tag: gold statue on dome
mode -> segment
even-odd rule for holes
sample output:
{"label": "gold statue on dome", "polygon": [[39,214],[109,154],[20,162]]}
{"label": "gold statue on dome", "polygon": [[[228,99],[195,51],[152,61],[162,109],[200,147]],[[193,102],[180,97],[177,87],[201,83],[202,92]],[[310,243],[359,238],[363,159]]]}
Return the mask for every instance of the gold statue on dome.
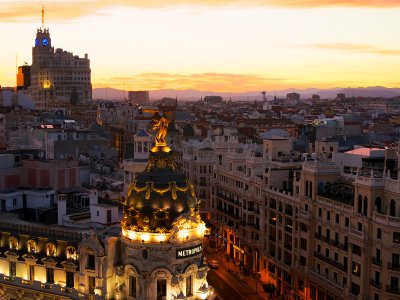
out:
{"label": "gold statue on dome", "polygon": [[152,152],[159,152],[157,151],[169,152],[171,149],[167,146],[166,137],[169,123],[171,122],[168,118],[165,112],[164,111],[161,117],[158,113],[157,113],[153,119],[153,123],[152,130],[157,131],[158,129],[158,131],[155,138],[155,145],[152,149]]}

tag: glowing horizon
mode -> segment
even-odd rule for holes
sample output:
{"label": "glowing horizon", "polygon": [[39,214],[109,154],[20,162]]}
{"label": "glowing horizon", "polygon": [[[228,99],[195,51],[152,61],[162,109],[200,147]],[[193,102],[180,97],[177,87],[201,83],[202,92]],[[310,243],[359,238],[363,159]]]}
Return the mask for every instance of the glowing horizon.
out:
{"label": "glowing horizon", "polygon": [[[64,5],[61,0],[45,1],[46,15],[45,24],[50,30],[53,46],[81,56],[88,52],[91,63],[93,87],[109,87],[128,90],[193,89],[220,92],[244,92],[262,90],[276,90],[290,88],[310,88],[359,87],[375,86],[400,87],[400,42],[397,36],[400,25],[400,1],[387,1],[361,0],[355,1],[333,0],[329,1],[291,0],[280,1],[196,0],[189,3],[182,0],[163,1],[159,0],[145,1],[111,0],[73,0]],[[0,86],[15,86],[15,59],[18,54],[18,65],[31,61],[31,52],[37,28],[41,25],[41,3],[27,0],[15,1],[1,1],[0,26],[3,36],[0,60]]]}

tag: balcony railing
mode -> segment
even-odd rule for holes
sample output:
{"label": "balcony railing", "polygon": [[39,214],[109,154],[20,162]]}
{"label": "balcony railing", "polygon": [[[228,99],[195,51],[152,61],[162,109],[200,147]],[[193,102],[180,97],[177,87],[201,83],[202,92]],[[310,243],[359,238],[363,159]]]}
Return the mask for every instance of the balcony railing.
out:
{"label": "balcony railing", "polygon": [[370,282],[371,285],[378,289],[381,289],[382,285],[382,283],[380,282],[378,282],[373,279],[371,279]]}
{"label": "balcony railing", "polygon": [[397,264],[388,263],[387,266],[389,269],[394,270],[400,271],[400,264],[396,263]]}
{"label": "balcony railing", "polygon": [[314,256],[323,261],[324,261],[329,264],[343,271],[347,271],[347,266],[346,266],[342,264],[337,261],[331,259],[325,256],[320,253],[316,252],[314,252]]}
{"label": "balcony railing", "polygon": [[380,258],[372,257],[372,263],[378,266],[381,266],[382,264],[382,260]]}
{"label": "balcony railing", "polygon": [[386,292],[387,292],[395,294],[400,294],[400,288],[397,286],[393,286],[387,285],[386,288]]}

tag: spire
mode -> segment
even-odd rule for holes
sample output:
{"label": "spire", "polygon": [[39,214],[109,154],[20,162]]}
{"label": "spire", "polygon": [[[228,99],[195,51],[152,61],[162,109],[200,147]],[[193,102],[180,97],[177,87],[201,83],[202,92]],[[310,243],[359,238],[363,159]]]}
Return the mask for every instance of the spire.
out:
{"label": "spire", "polygon": [[42,3],[42,29],[44,29],[44,20],[45,14],[44,10],[44,6]]}

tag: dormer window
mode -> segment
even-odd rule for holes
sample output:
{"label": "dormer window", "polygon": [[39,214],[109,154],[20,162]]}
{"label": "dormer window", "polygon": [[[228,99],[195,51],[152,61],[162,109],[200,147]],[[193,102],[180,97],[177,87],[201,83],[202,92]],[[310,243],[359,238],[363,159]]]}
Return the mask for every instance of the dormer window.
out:
{"label": "dormer window", "polygon": [[56,249],[54,244],[50,243],[46,245],[46,255],[49,256],[55,256],[56,254]]}
{"label": "dormer window", "polygon": [[32,240],[29,240],[28,243],[28,251],[31,253],[36,253],[36,242]]}
{"label": "dormer window", "polygon": [[77,258],[77,252],[75,248],[71,246],[70,246],[68,247],[67,247],[66,251],[66,255],[67,259],[69,259],[76,260]]}
{"label": "dormer window", "polygon": [[17,250],[18,246],[18,240],[14,237],[10,237],[9,242],[9,246],[11,250]]}

